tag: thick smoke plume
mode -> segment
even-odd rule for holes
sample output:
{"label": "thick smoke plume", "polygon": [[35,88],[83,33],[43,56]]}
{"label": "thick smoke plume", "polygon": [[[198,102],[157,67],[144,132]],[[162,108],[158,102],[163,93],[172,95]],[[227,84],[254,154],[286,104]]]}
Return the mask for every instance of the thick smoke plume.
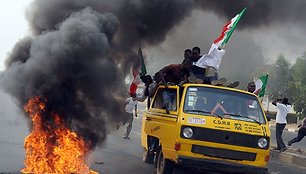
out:
{"label": "thick smoke plume", "polygon": [[[48,109],[60,114],[70,128],[80,134],[94,146],[103,142],[106,136],[107,130],[122,121],[124,114],[123,106],[124,100],[121,96],[127,96],[127,89],[124,80],[126,75],[130,73],[130,68],[139,64],[136,51],[140,42],[146,47],[154,46],[164,41],[169,32],[191,14],[193,9],[200,9],[214,11],[222,17],[229,19],[239,12],[243,7],[248,6],[247,20],[243,19],[240,25],[244,28],[252,27],[276,21],[281,22],[285,20],[277,10],[286,10],[285,0],[273,0],[269,1],[259,0],[253,1],[193,0],[84,0],[35,0],[30,6],[26,14],[32,34],[17,43],[6,61],[6,69],[2,75],[1,79],[4,89],[18,100],[21,109],[29,99],[39,95],[48,99]],[[289,5],[297,8],[293,11],[285,11],[285,13],[293,13],[289,19],[304,20],[305,12],[300,6],[305,4],[306,2],[292,0]]]}
{"label": "thick smoke plume", "polygon": [[196,7],[206,10],[212,11],[219,15],[220,17],[229,19],[233,17],[245,7],[247,7],[247,11],[244,16],[239,23],[239,27],[240,29],[261,27],[263,25],[269,25],[277,23],[288,23],[299,24],[303,26],[306,24],[305,20],[306,14],[305,10],[306,5],[306,1],[300,0],[293,0],[289,1],[285,0],[268,0],[270,1],[262,0],[237,0],[233,1],[213,0],[214,1],[206,0],[194,0]]}

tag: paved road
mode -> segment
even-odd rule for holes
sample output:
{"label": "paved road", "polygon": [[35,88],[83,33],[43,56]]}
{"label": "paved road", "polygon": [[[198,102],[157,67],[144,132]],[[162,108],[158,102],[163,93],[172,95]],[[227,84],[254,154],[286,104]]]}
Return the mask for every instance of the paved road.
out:
{"label": "paved road", "polygon": [[[98,147],[90,157],[89,162],[92,169],[104,174],[154,174],[155,170],[153,166],[142,162],[142,151],[140,143],[140,128],[141,118],[135,120],[131,138],[130,140],[121,139],[125,128],[121,128],[109,135],[103,147]],[[26,119],[23,118],[9,96],[5,95],[0,90],[0,166],[0,173],[19,173],[18,171],[23,168],[24,153],[23,142],[28,133],[28,128]],[[269,169],[271,174],[304,174],[306,169],[296,166],[288,165],[272,159],[269,164]],[[203,173],[208,174],[221,174],[211,171],[190,171],[187,169],[179,169],[174,173],[179,174],[190,173],[199,174]],[[103,165],[99,163],[103,161]],[[141,105],[140,109],[144,107]]]}
{"label": "paved road", "polygon": [[[132,131],[132,135],[130,140],[121,139],[124,131],[124,126],[117,131],[110,135],[108,140],[107,140],[104,148],[98,149],[96,151],[96,161],[102,161],[105,163],[102,165],[94,164],[92,168],[102,173],[111,174],[126,174],[130,173],[137,174],[150,174],[150,173],[154,174],[155,168],[151,165],[143,163],[141,158],[142,154],[140,142],[140,127],[141,119],[135,119],[134,122],[135,123]],[[271,174],[305,174],[306,169],[298,166],[285,164],[277,160],[271,159],[269,163],[269,170]],[[225,173],[220,173],[212,171],[198,171],[186,169],[179,169],[173,173],[178,174],[185,174],[189,173],[198,174],[227,174]]]}

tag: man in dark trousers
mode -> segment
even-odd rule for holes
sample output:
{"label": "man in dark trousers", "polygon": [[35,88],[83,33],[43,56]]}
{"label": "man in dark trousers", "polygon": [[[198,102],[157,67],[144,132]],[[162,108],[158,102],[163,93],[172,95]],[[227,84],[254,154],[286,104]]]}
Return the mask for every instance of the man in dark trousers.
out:
{"label": "man in dark trousers", "polygon": [[305,135],[306,137],[306,117],[302,120],[302,124],[301,124],[298,126],[299,128],[297,137],[294,138],[288,142],[288,146],[290,146],[294,143],[299,142],[304,138]]}
{"label": "man in dark trousers", "polygon": [[277,147],[273,150],[279,150],[280,152],[284,152],[287,148],[283,141],[282,136],[283,131],[287,123],[286,117],[291,108],[291,104],[289,103],[287,98],[282,98],[284,99],[276,99],[271,103],[277,107],[276,122],[276,135]]}

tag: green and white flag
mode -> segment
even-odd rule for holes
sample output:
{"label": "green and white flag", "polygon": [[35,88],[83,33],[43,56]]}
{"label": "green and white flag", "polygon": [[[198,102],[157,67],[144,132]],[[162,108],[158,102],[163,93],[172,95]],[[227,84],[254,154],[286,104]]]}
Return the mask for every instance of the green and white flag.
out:
{"label": "green and white flag", "polygon": [[144,60],[144,57],[142,51],[141,46],[139,46],[138,55],[140,59],[141,66],[140,69],[140,74],[139,72],[140,76],[146,75],[147,72]]}
{"label": "green and white flag", "polygon": [[130,94],[136,94],[136,91],[138,86],[140,82],[140,76],[142,76],[146,74],[147,72],[144,60],[144,55],[143,57],[141,46],[139,46],[138,55],[139,60],[140,58],[140,66],[135,68],[134,66],[132,69],[132,74],[134,79],[133,80],[132,84],[130,86]]}
{"label": "green and white flag", "polygon": [[227,23],[225,25],[222,29],[221,34],[218,38],[214,40],[214,44],[218,46],[219,47],[225,45],[228,41],[235,29],[237,25],[237,24],[243,15],[246,9],[245,7],[242,11],[233,18]]}
{"label": "green and white flag", "polygon": [[268,74],[263,76],[262,76],[255,82],[256,88],[254,92],[254,94],[256,94],[259,96],[257,97],[262,97],[264,96],[267,83],[268,79]]}

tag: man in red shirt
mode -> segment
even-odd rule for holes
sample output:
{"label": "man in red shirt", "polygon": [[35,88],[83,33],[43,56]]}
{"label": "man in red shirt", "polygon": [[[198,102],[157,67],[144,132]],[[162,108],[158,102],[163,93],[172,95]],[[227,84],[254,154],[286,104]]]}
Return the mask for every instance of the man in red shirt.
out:
{"label": "man in red shirt", "polygon": [[187,59],[186,59],[183,64],[172,64],[163,68],[158,72],[154,75],[156,75],[156,79],[157,85],[159,82],[163,82],[166,87],[169,83],[173,85],[178,85],[184,82],[187,82],[187,80],[189,76],[189,71],[192,65],[192,61]]}

